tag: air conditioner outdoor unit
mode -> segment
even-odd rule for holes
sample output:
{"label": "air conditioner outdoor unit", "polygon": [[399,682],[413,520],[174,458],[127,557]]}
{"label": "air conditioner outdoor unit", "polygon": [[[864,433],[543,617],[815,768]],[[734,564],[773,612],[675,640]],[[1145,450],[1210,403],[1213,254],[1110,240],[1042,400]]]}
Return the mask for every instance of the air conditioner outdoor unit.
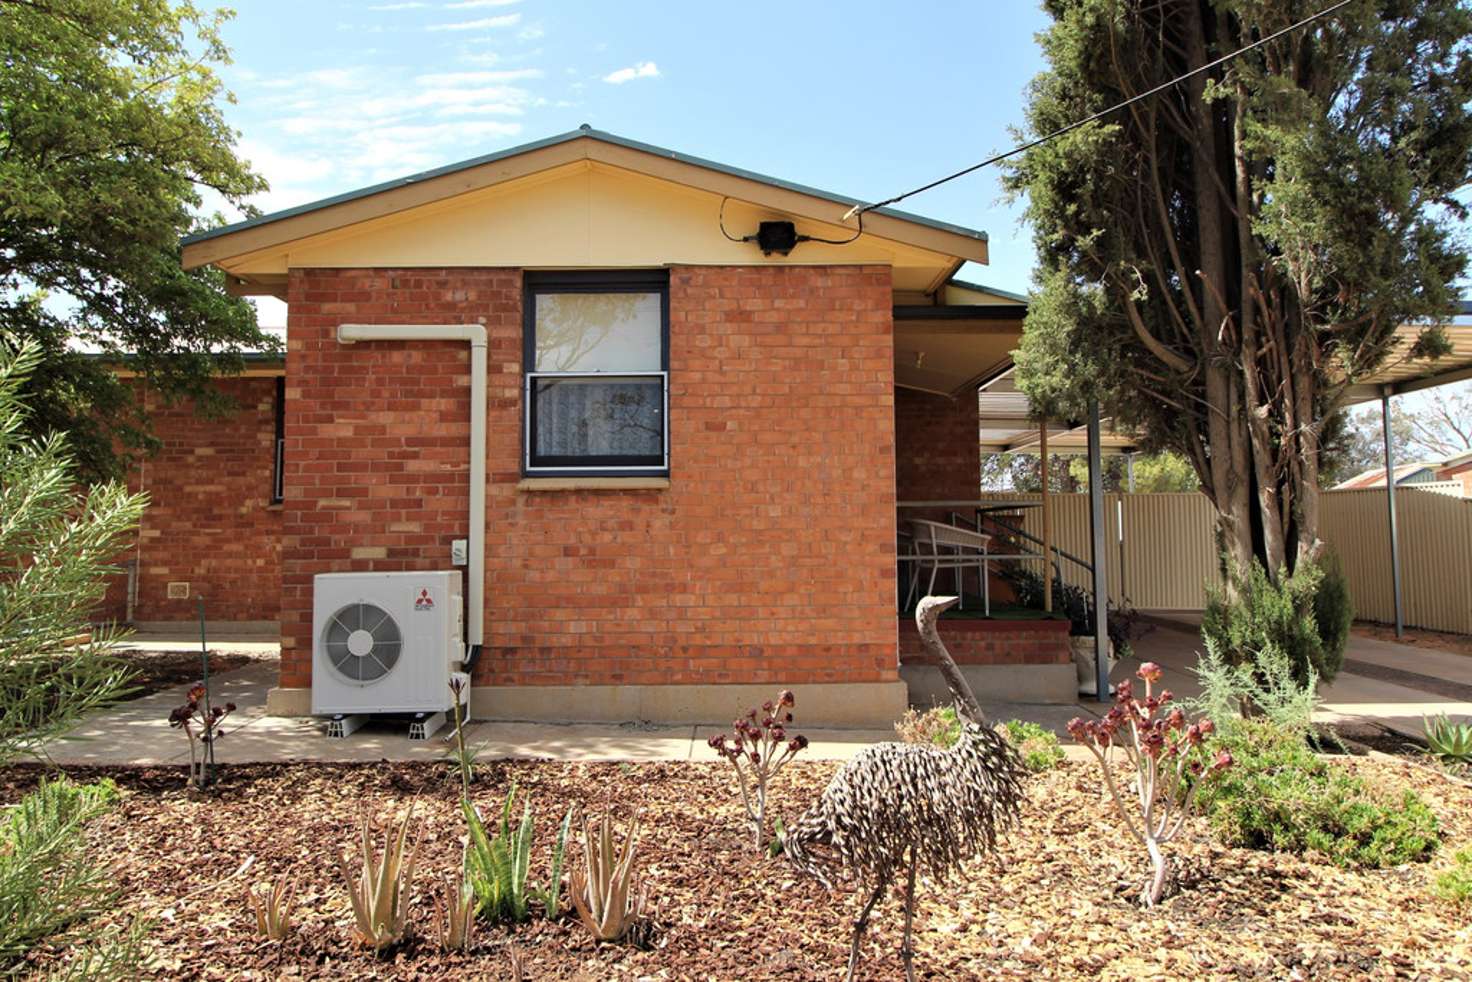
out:
{"label": "air conditioner outdoor unit", "polygon": [[320,574],[314,577],[312,708],[313,715],[350,715],[381,713],[437,714],[450,710],[454,702],[449,683],[456,674],[469,683],[460,669],[464,653],[462,638],[462,590],[460,571]]}

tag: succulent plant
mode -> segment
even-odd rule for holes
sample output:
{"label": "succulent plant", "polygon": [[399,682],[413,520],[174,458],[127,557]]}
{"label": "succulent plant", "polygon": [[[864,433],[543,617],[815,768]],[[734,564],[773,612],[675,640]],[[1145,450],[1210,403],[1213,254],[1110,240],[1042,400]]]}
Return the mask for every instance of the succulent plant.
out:
{"label": "succulent plant", "polygon": [[295,885],[283,879],[271,884],[263,891],[255,887],[248,888],[246,892],[247,904],[253,915],[257,934],[270,940],[280,942],[291,934],[291,907]]}
{"label": "succulent plant", "polygon": [[477,900],[476,912],[494,921],[520,922],[526,919],[529,906],[529,886],[528,877],[533,837],[533,820],[530,802],[525,803],[520,822],[513,832],[510,819],[517,787],[513,783],[502,807],[500,824],[495,836],[489,835],[477,809],[468,799],[462,799],[462,809],[469,832],[469,844],[466,854],[466,871]]}
{"label": "succulent plant", "polygon": [[[1154,873],[1142,888],[1141,901],[1151,907],[1161,899],[1169,862],[1162,848],[1180,831],[1202,781],[1232,766],[1232,755],[1223,748],[1210,762],[1203,744],[1215,729],[1209,718],[1188,724],[1185,712],[1178,706],[1167,707],[1174,698],[1169,690],[1152,693],[1153,684],[1164,675],[1158,664],[1146,661],[1135,673],[1145,684],[1144,700],[1135,698],[1131,680],[1122,680],[1115,688],[1115,703],[1101,720],[1072,719],[1067,726],[1070,736],[1093,752],[1116,810],[1132,837],[1147,849]],[[1126,761],[1116,769],[1112,751],[1120,749]]]}
{"label": "succulent plant", "polygon": [[756,848],[761,851],[766,845],[766,814],[769,782],[809,743],[805,736],[788,734],[787,729],[793,722],[794,695],[790,690],[782,690],[776,699],[765,702],[760,709],[750,708],[745,717],[734,720],[731,733],[716,734],[708,739],[707,744],[735,768],[745,813],[754,826]]}
{"label": "succulent plant", "polygon": [[338,859],[348,890],[355,918],[355,933],[362,942],[380,952],[402,939],[407,928],[408,898],[417,856],[417,842],[410,848],[409,831],[413,816],[412,803],[398,826],[385,831],[384,843],[381,860],[376,854],[372,842],[370,820],[366,814],[362,821],[360,835],[360,861],[355,872],[346,855],[340,853]]}
{"label": "succulent plant", "polygon": [[1472,763],[1472,722],[1454,722],[1445,714],[1440,714],[1434,717],[1423,718],[1427,744],[1432,754],[1449,763]]}
{"label": "succulent plant", "polygon": [[473,933],[475,910],[475,895],[472,887],[464,872],[463,863],[459,875],[446,876],[442,894],[436,901],[436,925],[441,949],[445,951],[464,951],[469,947]]}
{"label": "succulent plant", "polygon": [[647,887],[636,879],[633,867],[637,844],[638,824],[637,816],[631,823],[620,852],[615,853],[612,821],[607,814],[595,825],[584,819],[584,868],[572,871],[570,895],[581,921],[596,938],[607,941],[619,940],[644,918],[647,899]]}

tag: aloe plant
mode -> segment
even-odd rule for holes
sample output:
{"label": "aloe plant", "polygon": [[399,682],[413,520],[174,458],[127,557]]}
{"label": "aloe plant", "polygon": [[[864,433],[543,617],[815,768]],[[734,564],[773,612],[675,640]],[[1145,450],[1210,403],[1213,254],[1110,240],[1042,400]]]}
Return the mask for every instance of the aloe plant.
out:
{"label": "aloe plant", "polygon": [[513,784],[503,805],[499,832],[493,837],[489,836],[477,809],[468,799],[462,799],[462,808],[469,832],[470,839],[466,854],[466,871],[477,901],[476,913],[493,921],[519,922],[526,919],[529,906],[528,881],[533,825],[530,801],[524,805],[520,822],[513,833],[511,826],[511,814],[517,787]]}
{"label": "aloe plant", "polygon": [[1432,754],[1447,762],[1458,763],[1472,763],[1472,723],[1456,723],[1444,714],[1423,719],[1428,747]]}
{"label": "aloe plant", "polygon": [[271,884],[263,891],[253,887],[246,890],[247,905],[253,915],[257,934],[270,940],[279,942],[285,940],[291,933],[291,909],[295,885],[284,879]]}
{"label": "aloe plant", "polygon": [[438,930],[440,947],[445,951],[466,951],[472,939],[476,903],[473,889],[462,867],[460,875],[446,877],[442,897],[436,900],[436,926]]}
{"label": "aloe plant", "polygon": [[408,897],[417,856],[417,839],[412,848],[408,846],[413,810],[412,804],[395,831],[392,827],[385,831],[384,846],[381,861],[376,855],[372,843],[369,817],[364,816],[360,833],[360,864],[356,874],[345,855],[339,852],[338,861],[346,882],[354,913],[356,934],[362,942],[380,952],[403,938],[407,925]]}
{"label": "aloe plant", "polygon": [[593,825],[584,819],[584,865],[582,870],[574,869],[571,876],[570,895],[581,921],[596,938],[609,941],[621,939],[644,917],[647,900],[647,887],[635,879],[633,867],[637,844],[638,824],[637,816],[631,823],[620,853],[615,853],[612,821],[606,814],[597,825],[596,837]]}

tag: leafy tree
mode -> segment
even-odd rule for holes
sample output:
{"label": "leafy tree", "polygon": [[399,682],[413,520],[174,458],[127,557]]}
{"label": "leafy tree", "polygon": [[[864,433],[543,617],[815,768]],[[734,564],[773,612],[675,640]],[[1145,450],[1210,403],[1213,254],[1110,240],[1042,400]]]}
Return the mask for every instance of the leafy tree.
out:
{"label": "leafy tree", "polygon": [[[1187,492],[1199,490],[1199,482],[1189,462],[1178,454],[1167,451],[1136,455],[1133,462],[1134,479],[1133,488],[1136,493]],[[1125,456],[1112,456],[1103,460],[1103,486],[1107,492],[1124,492],[1130,490],[1130,461]],[[1087,489],[1088,467],[1086,457],[1078,456],[1069,461],[1069,469],[1074,482],[1082,489]]]}
{"label": "leafy tree", "polygon": [[[1378,412],[1339,410],[1325,419],[1321,433],[1320,464],[1320,487],[1329,488],[1373,468],[1383,468],[1384,459]],[[1397,458],[1403,456],[1397,431]]]}
{"label": "leafy tree", "polygon": [[1429,389],[1423,394],[1416,408],[1407,407],[1404,400],[1392,400],[1392,427],[1394,431],[1397,415],[1405,418],[1406,432],[1403,438],[1398,431],[1394,435],[1398,444],[1404,446],[1416,457],[1435,459],[1449,458],[1472,450],[1472,385],[1462,384]]}
{"label": "leafy tree", "polygon": [[106,366],[77,352],[79,346],[116,356],[130,352],[130,364],[161,397],[213,395],[206,383],[213,369],[238,369],[240,351],[273,348],[275,341],[258,330],[251,305],[227,293],[222,272],[180,268],[179,237],[205,226],[198,216],[207,202],[227,202],[249,212],[243,200],[266,186],[233,152],[234,134],[219,111],[225,94],[210,66],[229,60],[217,30],[226,15],[164,0],[0,0],[0,331],[37,342],[43,355],[28,384],[32,432],[67,431],[83,477],[117,474],[121,463],[114,448],[147,446],[147,418]]}
{"label": "leafy tree", "polygon": [[[1472,450],[1472,383],[1456,383],[1392,399],[1391,426],[1395,463],[1402,464],[1427,460],[1444,460]],[[1339,412],[1326,421],[1325,428],[1321,485],[1330,487],[1365,470],[1383,468],[1384,456],[1381,412],[1378,405]]]}
{"label": "leafy tree", "polygon": [[123,665],[108,654],[118,636],[111,628],[89,629],[89,618],[106,590],[106,579],[144,507],[146,496],[129,494],[119,483],[101,483],[79,493],[67,441],[58,434],[36,439],[27,435],[27,412],[19,393],[43,357],[39,346],[0,336],[0,420],[0,764],[37,747],[124,691],[128,677]]}
{"label": "leafy tree", "polygon": [[[1331,16],[1107,118],[1026,151],[1007,176],[1011,190],[1026,195],[1040,255],[1040,273],[1018,358],[1020,384],[1040,409],[1055,417],[1078,417],[1095,398],[1108,416],[1140,433],[1147,449],[1170,449],[1188,459],[1216,510],[1225,559],[1240,571],[1258,560],[1274,580],[1318,554],[1320,452],[1324,420],[1338,406],[1346,386],[1383,362],[1398,324],[1427,322],[1416,355],[1444,354],[1447,340],[1435,324],[1455,309],[1454,284],[1468,261],[1454,225],[1467,211],[1452,195],[1472,174],[1472,12],[1459,0],[1361,0]],[[1160,3],[1137,0],[1044,0],[1053,23],[1040,37],[1049,68],[1030,87],[1029,130],[1042,134],[1153,87],[1303,18],[1324,5],[1306,0],[1206,0]]]}

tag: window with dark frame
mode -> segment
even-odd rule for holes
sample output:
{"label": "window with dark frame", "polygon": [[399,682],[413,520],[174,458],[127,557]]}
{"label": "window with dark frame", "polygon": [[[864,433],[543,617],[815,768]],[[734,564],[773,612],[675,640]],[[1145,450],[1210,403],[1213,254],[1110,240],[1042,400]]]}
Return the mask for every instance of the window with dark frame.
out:
{"label": "window with dark frame", "polygon": [[281,504],[284,500],[284,412],[286,380],[284,376],[278,376],[275,381],[273,459],[272,487],[270,500],[272,504]]}
{"label": "window with dark frame", "polygon": [[661,270],[526,273],[524,323],[525,426],[524,472],[532,476],[662,476],[668,474],[668,272]]}

